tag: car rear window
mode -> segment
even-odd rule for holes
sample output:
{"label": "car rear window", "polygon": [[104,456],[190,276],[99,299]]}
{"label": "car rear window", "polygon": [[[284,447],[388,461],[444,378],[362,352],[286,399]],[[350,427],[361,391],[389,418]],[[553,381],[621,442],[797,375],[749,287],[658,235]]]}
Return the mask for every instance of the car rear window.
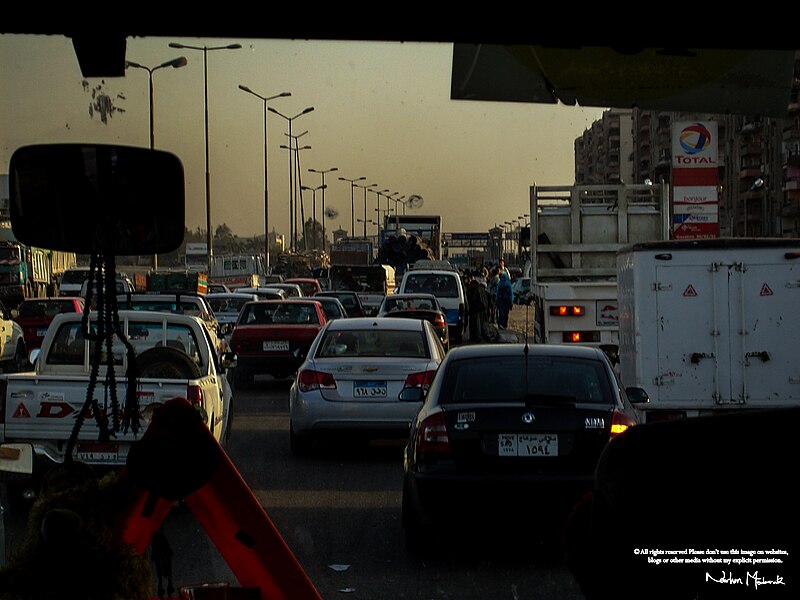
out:
{"label": "car rear window", "polygon": [[542,402],[613,403],[612,389],[605,366],[600,361],[566,357],[529,357],[526,363],[524,357],[497,356],[458,360],[451,363],[447,371],[441,398],[441,404],[447,404],[526,401],[531,402]]}
{"label": "car rear window", "polygon": [[18,311],[20,317],[53,317],[58,314],[62,313],[75,312],[75,306],[72,300],[68,301],[49,300],[45,301],[25,301],[21,303]]}
{"label": "car rear window", "polygon": [[319,325],[319,320],[315,305],[308,303],[301,303],[257,302],[246,306],[240,315],[240,325],[268,325],[272,324],[293,325]]}
{"label": "car rear window", "polygon": [[207,300],[213,311],[219,314],[226,314],[233,313],[238,314],[243,306],[251,299],[245,298],[230,297],[228,298],[208,298]]}
{"label": "car rear window", "polygon": [[385,301],[385,307],[387,312],[395,311],[414,310],[433,310],[437,308],[434,300],[429,298],[415,298],[401,297],[397,298],[387,297]]}
{"label": "car rear window", "polygon": [[456,280],[457,275],[451,274],[422,273],[416,274],[412,273],[407,276],[403,291],[407,293],[427,293],[432,294],[437,297],[453,298],[457,298],[459,294],[458,286]]}
{"label": "car rear window", "polygon": [[328,331],[323,338],[316,353],[316,358],[341,357],[390,357],[429,358],[430,354],[422,331],[392,330],[350,330]]}

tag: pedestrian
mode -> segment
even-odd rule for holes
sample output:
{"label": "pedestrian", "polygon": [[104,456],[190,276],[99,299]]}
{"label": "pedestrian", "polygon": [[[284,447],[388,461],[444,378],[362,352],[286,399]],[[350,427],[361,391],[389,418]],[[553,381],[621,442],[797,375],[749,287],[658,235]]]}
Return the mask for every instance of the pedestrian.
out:
{"label": "pedestrian", "polygon": [[489,293],[490,304],[489,309],[489,317],[488,319],[489,323],[496,324],[497,322],[496,299],[497,295],[497,289],[500,279],[500,273],[499,268],[494,268],[487,284],[487,289]]}
{"label": "pedestrian", "polygon": [[486,322],[486,317],[489,304],[488,297],[488,293],[484,287],[479,283],[475,277],[470,276],[468,280],[467,289],[467,300],[469,308],[469,338],[472,343],[479,343],[488,341],[488,328]]}
{"label": "pedestrian", "polygon": [[509,281],[511,280],[511,276],[510,272],[505,266],[504,259],[501,258],[499,261],[498,268],[499,269],[501,274],[503,274],[503,273],[508,277]]}
{"label": "pedestrian", "polygon": [[497,321],[500,329],[507,329],[509,313],[512,309],[513,305],[513,292],[509,276],[505,273],[500,272],[500,279],[497,290]]}

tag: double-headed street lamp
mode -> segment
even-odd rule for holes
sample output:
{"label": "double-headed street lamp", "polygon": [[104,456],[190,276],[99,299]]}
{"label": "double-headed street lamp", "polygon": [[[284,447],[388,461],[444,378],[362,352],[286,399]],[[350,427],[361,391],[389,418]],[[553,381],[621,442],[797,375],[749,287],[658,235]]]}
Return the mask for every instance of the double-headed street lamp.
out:
{"label": "double-headed street lamp", "polygon": [[206,213],[207,243],[208,262],[209,276],[211,272],[213,253],[213,242],[211,212],[211,197],[209,163],[209,140],[208,117],[208,90],[207,57],[209,51],[232,49],[239,49],[243,46],[237,43],[221,46],[210,47],[206,46],[192,46],[173,42],[168,45],[172,48],[196,50],[203,52],[204,101],[204,123],[205,145],[205,179]]}
{"label": "double-headed street lamp", "polygon": [[[316,230],[316,194],[317,190],[322,190],[324,196],[324,190],[327,186],[325,184],[315,187],[301,186],[301,191],[306,190],[312,192],[312,221],[311,226],[312,242],[313,244],[312,249],[317,249],[316,239],[317,241]],[[304,240],[307,236],[304,228]],[[323,244],[323,250],[324,248],[324,242]],[[324,221],[324,214],[323,219]]]}
{"label": "double-headed street lamp", "polygon": [[[185,66],[188,62],[186,58],[181,56],[151,68],[132,61],[125,61],[125,68],[137,68],[142,69],[148,72],[149,88],[149,126],[150,148],[154,150],[154,112],[153,108],[154,102],[154,97],[153,74],[156,70],[169,67],[178,68]],[[155,253],[152,258],[154,271],[158,269],[158,260]]]}
{"label": "double-headed street lamp", "polygon": [[269,237],[269,219],[268,212],[269,208],[268,193],[268,148],[267,103],[275,98],[292,96],[290,92],[284,92],[268,97],[263,96],[255,92],[248,87],[240,84],[239,89],[252,95],[259,99],[263,102],[264,109],[263,114],[264,140],[264,210],[265,244],[265,270],[266,274],[270,274]]}
{"label": "double-headed street lamp", "polygon": [[322,178],[322,182],[321,186],[322,190],[321,218],[322,228],[323,246],[322,250],[326,251],[326,243],[325,220],[326,215],[325,210],[325,191],[326,187],[325,180],[325,175],[330,172],[338,171],[338,167],[332,167],[325,170],[316,170],[310,167],[309,172],[320,174]]}
{"label": "double-headed street lamp", "polygon": [[351,237],[355,238],[355,229],[354,206],[354,189],[356,186],[356,182],[366,180],[366,177],[363,176],[358,178],[352,179],[345,178],[340,176],[338,180],[349,182],[351,187],[351,228],[350,233]]}
{"label": "double-headed street lamp", "polygon": [[[289,198],[290,212],[289,230],[290,240],[296,233],[296,226],[293,224],[297,216],[293,217],[294,203],[292,172],[292,157],[290,151],[289,156]],[[291,117],[285,115],[276,110],[272,107],[268,107],[269,111],[283,118],[288,124],[288,137],[293,140],[292,131],[292,124],[294,120],[313,111],[315,107],[308,107]]]}
{"label": "double-headed street lamp", "polygon": [[[292,238],[292,248],[297,249],[297,244],[298,238],[297,233],[297,221],[299,188],[302,188],[299,164],[299,153],[303,150],[311,150],[311,145],[305,145],[300,148],[296,139],[308,132],[305,132],[299,136],[292,136],[295,142],[294,146],[281,145],[280,148],[289,150],[290,158],[290,215],[293,209],[293,217],[290,224],[290,234]],[[294,161],[296,165],[295,172],[297,178],[292,178],[291,173],[291,155],[294,151]],[[301,221],[305,220],[303,208],[302,197],[299,197],[299,206],[301,213]],[[307,245],[304,238],[304,245]]]}
{"label": "double-headed street lamp", "polygon": [[360,187],[364,189],[364,238],[366,239],[367,235],[366,233],[367,211],[367,190],[378,185],[374,182],[373,184],[358,186],[355,187]]}

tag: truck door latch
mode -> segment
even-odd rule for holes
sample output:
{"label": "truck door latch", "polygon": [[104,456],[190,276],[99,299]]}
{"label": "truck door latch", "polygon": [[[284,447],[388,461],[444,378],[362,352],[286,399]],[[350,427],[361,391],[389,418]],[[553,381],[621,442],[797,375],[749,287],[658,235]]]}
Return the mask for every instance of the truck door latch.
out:
{"label": "truck door latch", "polygon": [[765,351],[761,351],[759,352],[750,352],[746,353],[746,357],[752,357],[759,358],[762,362],[766,362],[770,360],[769,352]]}
{"label": "truck door latch", "polygon": [[713,358],[716,356],[712,353],[698,353],[696,352],[691,354],[690,359],[691,364],[699,364],[700,360],[706,358]]}

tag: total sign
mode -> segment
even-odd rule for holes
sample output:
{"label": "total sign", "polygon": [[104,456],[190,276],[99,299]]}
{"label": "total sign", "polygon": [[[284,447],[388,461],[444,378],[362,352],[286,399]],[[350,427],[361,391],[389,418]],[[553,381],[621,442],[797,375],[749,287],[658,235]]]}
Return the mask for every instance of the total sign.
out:
{"label": "total sign", "polygon": [[674,122],[672,133],[673,137],[672,150],[674,168],[716,168],[718,164],[717,123],[712,121],[704,122]]}
{"label": "total sign", "polygon": [[677,239],[687,239],[717,237],[719,233],[718,212],[718,161],[717,124],[713,121],[705,122],[678,122],[673,125],[672,142],[673,167],[672,171],[673,211],[673,237]]}

